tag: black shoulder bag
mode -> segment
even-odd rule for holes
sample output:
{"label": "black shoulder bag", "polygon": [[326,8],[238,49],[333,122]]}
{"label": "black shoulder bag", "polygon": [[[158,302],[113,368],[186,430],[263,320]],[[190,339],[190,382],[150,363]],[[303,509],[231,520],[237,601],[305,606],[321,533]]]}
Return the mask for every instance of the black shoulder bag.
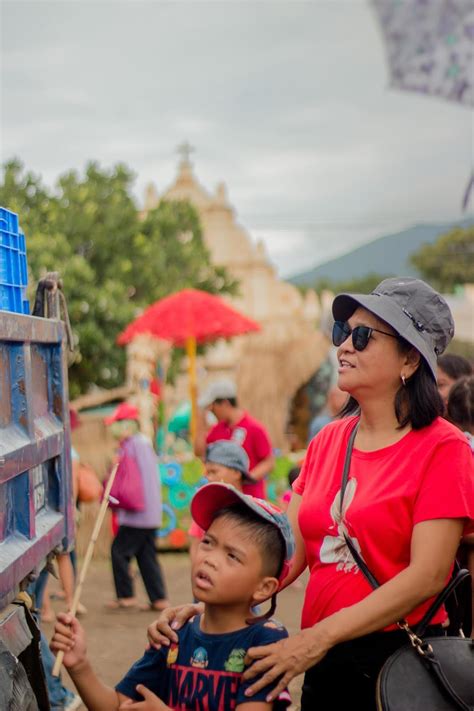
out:
{"label": "black shoulder bag", "polygon": [[[466,583],[470,575],[468,570],[460,569],[436,598],[418,625],[415,633],[403,619],[396,624],[408,634],[409,644],[400,648],[387,659],[378,676],[376,691],[378,711],[474,711],[474,640],[465,637],[460,627],[460,636],[438,637],[424,637],[426,630],[431,620],[440,607],[461,583]],[[349,537],[345,535],[345,539],[354,560],[373,588],[377,588],[380,584],[369,569]],[[341,510],[349,473],[351,456],[358,425],[356,425],[349,439],[344,465],[341,489]]]}

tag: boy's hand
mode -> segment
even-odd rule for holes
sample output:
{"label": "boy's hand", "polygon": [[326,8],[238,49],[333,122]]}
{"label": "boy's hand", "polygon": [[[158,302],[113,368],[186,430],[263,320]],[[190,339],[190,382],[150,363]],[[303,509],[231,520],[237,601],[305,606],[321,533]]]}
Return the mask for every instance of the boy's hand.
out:
{"label": "boy's hand", "polygon": [[157,696],[140,683],[136,688],[137,692],[141,694],[145,699],[142,701],[136,701],[129,699],[121,704],[119,705],[119,711],[172,711],[172,709],[168,706]]}
{"label": "boy's hand", "polygon": [[61,650],[64,651],[64,656],[63,663],[66,668],[70,669],[77,666],[86,661],[86,642],[84,630],[76,618],[68,613],[60,613],[58,615],[50,645],[51,650],[55,653]]}
{"label": "boy's hand", "polygon": [[179,642],[176,630],[180,629],[189,619],[203,612],[203,606],[200,604],[189,604],[180,606],[167,608],[161,612],[159,616],[147,629],[147,635],[150,646],[159,650],[162,646],[169,646],[171,642]]}

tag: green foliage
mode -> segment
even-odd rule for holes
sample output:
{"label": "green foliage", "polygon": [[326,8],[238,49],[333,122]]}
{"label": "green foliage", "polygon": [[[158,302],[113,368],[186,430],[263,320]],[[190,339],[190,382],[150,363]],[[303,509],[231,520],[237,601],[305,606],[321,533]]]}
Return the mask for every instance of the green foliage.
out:
{"label": "green foliage", "polygon": [[435,243],[425,245],[411,257],[411,262],[418,270],[424,279],[434,287],[443,292],[453,292],[456,287],[466,283],[474,283],[474,225],[464,228],[457,228],[440,237]]}
{"label": "green foliage", "polygon": [[333,281],[329,279],[321,279],[317,281],[313,288],[319,293],[325,290],[330,290],[335,294],[345,292],[365,294],[369,293],[383,280],[388,277],[385,275],[370,272],[366,276],[349,280],[339,281]]}
{"label": "green foliage", "polygon": [[[130,273],[130,278],[136,292],[136,298],[147,303],[156,301],[170,293],[192,286],[211,293],[237,293],[237,284],[227,276],[225,269],[211,265],[208,252],[204,246],[202,232],[198,216],[194,208],[188,202],[170,202],[162,201],[157,208],[149,212],[133,239],[133,251],[135,255]],[[158,281],[156,275],[161,277]]]}
{"label": "green foliage", "polygon": [[69,375],[71,398],[93,386],[112,387],[124,381],[125,350],[115,344],[119,332],[148,305],[158,299],[182,288],[193,287],[214,293],[235,293],[238,285],[228,277],[224,269],[213,267],[204,243],[197,213],[188,203],[162,203],[141,222],[131,192],[134,176],[125,165],[119,164],[107,171],[94,162],[87,164],[84,177],[73,171],[61,175],[53,191],[44,186],[38,176],[26,171],[20,161],[12,160],[4,165],[3,179],[0,183],[0,203],[19,214],[22,227],[27,237],[28,259],[32,292],[38,279],[48,271],[59,271],[63,280],[76,347]]}

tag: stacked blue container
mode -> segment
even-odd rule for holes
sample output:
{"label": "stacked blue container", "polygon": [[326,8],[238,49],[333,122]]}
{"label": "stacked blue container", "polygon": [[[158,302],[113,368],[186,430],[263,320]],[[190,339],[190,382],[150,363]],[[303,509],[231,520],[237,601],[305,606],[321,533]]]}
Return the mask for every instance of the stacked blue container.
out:
{"label": "stacked blue container", "polygon": [[0,311],[12,311],[18,313],[29,314],[30,308],[26,293],[28,279],[25,236],[19,227],[17,214],[0,206]]}

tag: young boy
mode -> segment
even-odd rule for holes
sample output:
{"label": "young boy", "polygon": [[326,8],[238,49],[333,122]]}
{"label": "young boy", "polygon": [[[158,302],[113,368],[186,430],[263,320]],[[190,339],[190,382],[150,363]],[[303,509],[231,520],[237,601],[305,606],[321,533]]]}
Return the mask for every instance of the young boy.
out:
{"label": "young boy", "polygon": [[64,663],[89,711],[114,711],[118,709],[149,711],[266,711],[288,707],[290,699],[286,691],[272,704],[265,701],[269,686],[250,699],[245,696],[245,689],[253,683],[242,681],[245,654],[250,647],[273,643],[288,635],[286,630],[266,617],[251,618],[251,607],[272,597],[272,613],[275,606],[275,596],[280,583],[287,576],[289,562],[294,552],[294,542],[287,516],[266,502],[250,497],[223,483],[209,483],[196,493],[190,506],[193,518],[206,532],[199,546],[192,568],[192,588],[194,596],[204,604],[204,613],[185,624],[178,632],[178,643],[158,650],[152,648],[132,667],[115,689],[105,686],[96,676],[87,658],[84,632],[77,620],[68,615],[59,615],[50,647],[55,651],[65,650]]}
{"label": "young boy", "polygon": [[[218,440],[207,446],[205,456],[205,476],[209,482],[222,482],[233,486],[239,491],[243,491],[243,483],[250,480],[248,472],[249,466],[249,457],[243,448],[235,442],[228,440]],[[190,539],[189,553],[192,564],[195,557],[198,546],[203,537],[205,532],[194,520],[188,531]]]}

